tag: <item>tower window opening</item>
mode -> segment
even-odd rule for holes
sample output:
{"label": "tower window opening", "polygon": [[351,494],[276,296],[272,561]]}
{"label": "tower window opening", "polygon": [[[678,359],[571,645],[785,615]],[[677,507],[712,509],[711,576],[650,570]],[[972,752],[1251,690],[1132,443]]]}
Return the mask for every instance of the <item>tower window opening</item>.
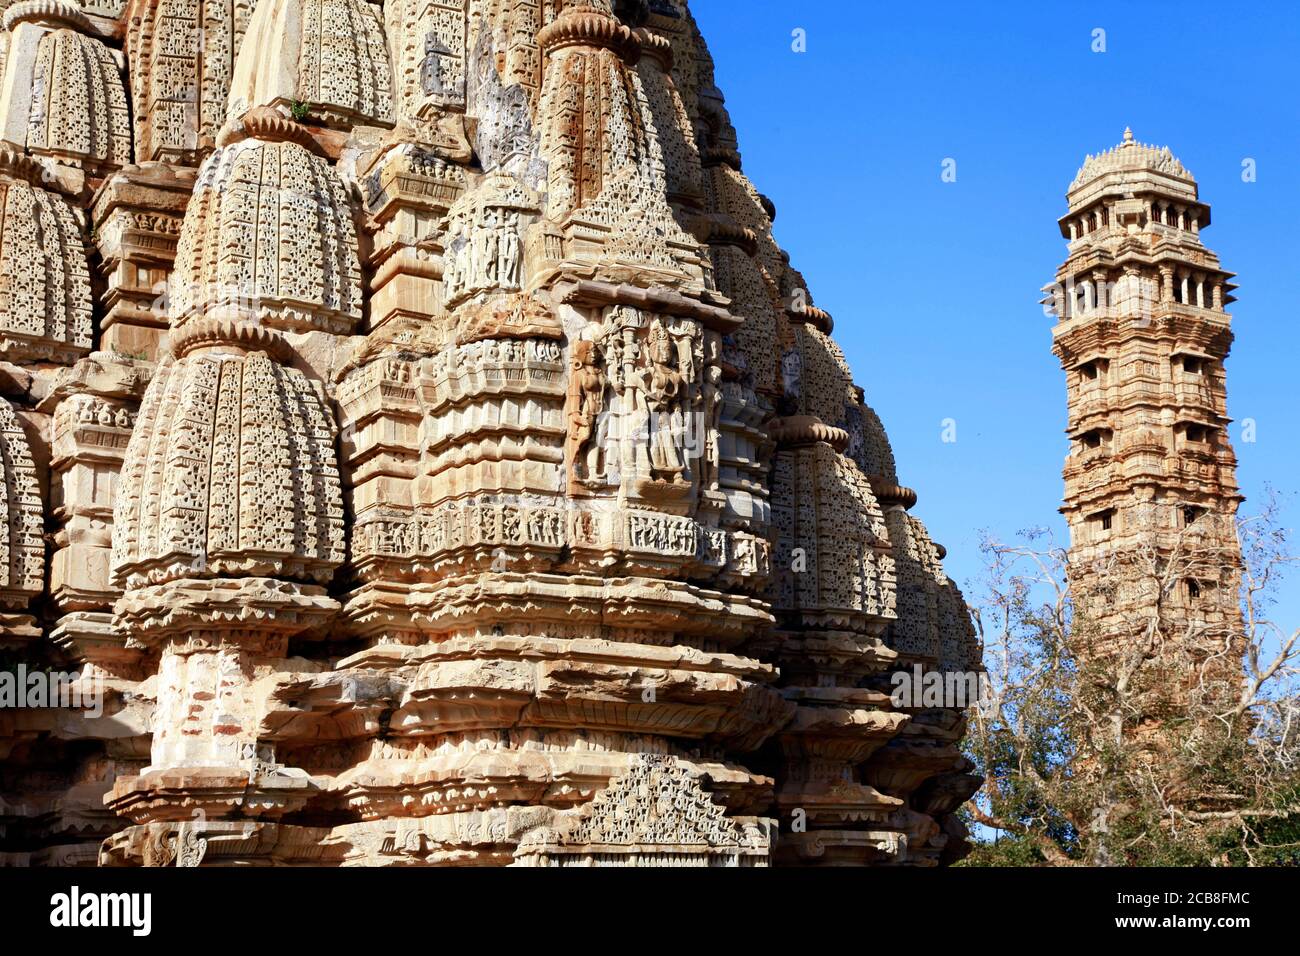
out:
{"label": "tower window opening", "polygon": [[1109,368],[1109,360],[1104,358],[1096,358],[1077,366],[1080,383],[1105,381]]}
{"label": "tower window opening", "polygon": [[1099,532],[1108,532],[1112,530],[1114,526],[1115,518],[1116,513],[1114,509],[1109,509],[1095,514],[1090,519]]}
{"label": "tower window opening", "polygon": [[1112,436],[1112,432],[1108,429],[1093,429],[1080,435],[1079,439],[1083,447],[1089,449],[1096,449],[1110,444]]}
{"label": "tower window opening", "polygon": [[1202,591],[1201,583],[1197,579],[1190,578],[1186,580],[1187,594],[1189,599],[1193,600],[1197,600],[1201,597]]}
{"label": "tower window opening", "polygon": [[1206,426],[1197,424],[1191,424],[1186,427],[1185,436],[1187,441],[1197,443],[1206,443],[1209,439],[1209,430]]}
{"label": "tower window opening", "polygon": [[1184,356],[1182,360],[1182,365],[1183,371],[1189,374],[1198,375],[1204,374],[1205,368],[1204,360],[1198,357],[1192,356]]}
{"label": "tower window opening", "polygon": [[1184,527],[1190,527],[1202,516],[1206,513],[1206,508],[1198,506],[1187,505],[1182,508]]}

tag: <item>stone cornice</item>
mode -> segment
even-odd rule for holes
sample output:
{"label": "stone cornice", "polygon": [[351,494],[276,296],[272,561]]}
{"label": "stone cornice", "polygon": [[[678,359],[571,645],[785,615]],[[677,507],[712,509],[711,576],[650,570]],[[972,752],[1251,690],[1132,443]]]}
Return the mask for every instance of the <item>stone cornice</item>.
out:
{"label": "stone cornice", "polygon": [[75,5],[64,0],[25,0],[10,7],[4,12],[2,21],[5,30],[11,31],[20,23],[29,22],[51,27],[69,27],[83,33],[94,34],[94,28],[89,18]]}
{"label": "stone cornice", "polygon": [[171,332],[170,341],[173,354],[178,358],[203,349],[225,346],[233,346],[245,352],[264,352],[280,361],[289,362],[293,356],[292,348],[282,335],[272,329],[246,322],[223,319],[196,319],[185,323]]}
{"label": "stone cornice", "polygon": [[781,447],[797,447],[820,443],[828,444],[838,452],[842,452],[847,448],[849,441],[848,432],[841,428],[825,424],[814,415],[799,415],[774,419],[768,423],[767,430],[772,439]]}
{"label": "stone cornice", "polygon": [[545,56],[570,47],[606,48],[614,52],[629,64],[635,63],[641,55],[641,43],[635,31],[606,13],[587,4],[566,9],[556,20],[537,33],[537,44]]}

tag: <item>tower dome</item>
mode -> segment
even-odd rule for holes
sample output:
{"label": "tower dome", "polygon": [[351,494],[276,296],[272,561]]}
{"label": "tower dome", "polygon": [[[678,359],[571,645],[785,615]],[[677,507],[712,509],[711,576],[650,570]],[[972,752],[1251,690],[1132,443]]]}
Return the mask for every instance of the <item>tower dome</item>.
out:
{"label": "tower dome", "polygon": [[1195,200],[1197,196],[1196,182],[1192,174],[1173,154],[1167,146],[1159,147],[1138,142],[1130,128],[1126,127],[1121,144],[1095,155],[1089,154],[1070,185],[1067,195],[1072,209],[1092,202],[1104,193],[1130,193],[1135,190],[1154,189]]}
{"label": "tower dome", "polygon": [[361,315],[360,273],[354,224],[343,185],[327,163],[298,142],[271,140],[295,124],[262,116],[244,117],[244,131],[252,136],[219,148],[203,163],[180,235],[171,286],[171,322],[174,327],[200,317],[251,319],[272,327],[298,331],[351,332]]}
{"label": "tower dome", "polygon": [[90,278],[80,217],[64,197],[42,186],[45,168],[30,158],[0,146],[0,354],[11,360],[71,360],[87,353],[92,345],[92,315]]}
{"label": "tower dome", "polygon": [[5,58],[4,96],[0,136],[33,152],[98,175],[130,162],[132,150],[130,120],[123,56],[91,34],[93,27],[78,5],[61,0],[25,0],[6,9],[3,22],[10,35],[11,54]]}
{"label": "tower dome", "polygon": [[391,124],[393,120],[392,73],[380,6],[361,0],[271,0],[256,5],[236,59],[231,83],[228,116],[237,118],[250,108],[265,106],[305,109],[314,120],[345,128],[358,124]]}
{"label": "tower dome", "polygon": [[256,326],[207,320],[189,324],[171,336],[177,358],[161,367],[148,388],[121,472],[124,492],[114,509],[113,570],[115,584],[128,590],[184,578],[269,576],[325,583],[344,559],[342,501],[331,411],[318,385],[285,364],[291,352],[277,333]]}

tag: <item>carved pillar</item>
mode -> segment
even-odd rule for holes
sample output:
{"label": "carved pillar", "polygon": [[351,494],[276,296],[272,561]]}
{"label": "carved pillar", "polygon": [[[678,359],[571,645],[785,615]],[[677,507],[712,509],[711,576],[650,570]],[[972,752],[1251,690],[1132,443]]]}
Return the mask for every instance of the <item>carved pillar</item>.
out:
{"label": "carved pillar", "polygon": [[104,307],[100,345],[102,350],[149,361],[156,360],[159,344],[167,328],[167,280],[174,262],[183,215],[193,189],[195,177],[192,171],[159,163],[148,163],[123,169],[102,184],[92,203],[95,241],[101,257],[105,288],[102,299]]}
{"label": "carved pillar", "polygon": [[1094,298],[1093,308],[1099,310],[1105,310],[1111,305],[1108,287],[1108,280],[1107,273],[1102,270],[1095,270],[1091,273],[1093,278]]}
{"label": "carved pillar", "polygon": [[438,224],[465,189],[466,177],[463,168],[416,144],[405,144],[379,154],[363,181],[370,219],[368,225],[373,237],[369,256],[372,274],[368,329],[374,330],[401,316],[427,320],[428,315],[441,311],[443,267],[432,244]]}
{"label": "carved pillar", "polygon": [[352,530],[352,563],[360,576],[368,580],[401,573],[400,567],[416,553],[413,488],[419,469],[421,423],[424,415],[416,393],[416,363],[397,356],[379,358],[347,373],[336,390],[341,413],[343,463],[351,492]]}
{"label": "carved pillar", "polygon": [[118,479],[139,404],[150,375],[150,365],[104,353],[95,353],[63,373],[41,407],[52,412],[51,505],[61,527],[55,537],[56,548],[51,567],[50,592],[61,612],[107,612],[122,592],[110,582],[113,511],[120,489]]}

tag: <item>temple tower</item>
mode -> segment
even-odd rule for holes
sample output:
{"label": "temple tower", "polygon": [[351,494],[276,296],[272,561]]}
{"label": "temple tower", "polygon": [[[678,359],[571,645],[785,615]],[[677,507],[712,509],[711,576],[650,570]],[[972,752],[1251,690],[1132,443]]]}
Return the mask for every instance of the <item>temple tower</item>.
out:
{"label": "temple tower", "polygon": [[0,708],[0,865],[376,865],[937,866],[970,850],[957,809],[981,783],[960,751],[966,708],[893,697],[893,670],[977,671],[980,650],[963,603],[918,515],[880,423],[805,282],[771,233],[777,209],[745,175],[736,132],[685,0],[35,0],[0,6],[0,530],[0,666],[55,667],[102,697],[103,716],[63,707]]}
{"label": "temple tower", "polygon": [[1235,477],[1235,457],[1229,441],[1224,364],[1233,338],[1227,308],[1235,284],[1200,238],[1211,217],[1191,173],[1166,149],[1139,144],[1128,129],[1120,146],[1086,159],[1067,192],[1068,212],[1058,221],[1069,250],[1048,298],[1057,319],[1053,348],[1067,375],[1069,454],[1066,458],[1064,512],[1071,532],[1070,572],[1082,629],[1092,650],[1103,655],[1121,651],[1156,626],[1160,640],[1205,640],[1209,646],[1235,640],[1241,629],[1236,590],[1241,559],[1233,519],[1241,499]]}

